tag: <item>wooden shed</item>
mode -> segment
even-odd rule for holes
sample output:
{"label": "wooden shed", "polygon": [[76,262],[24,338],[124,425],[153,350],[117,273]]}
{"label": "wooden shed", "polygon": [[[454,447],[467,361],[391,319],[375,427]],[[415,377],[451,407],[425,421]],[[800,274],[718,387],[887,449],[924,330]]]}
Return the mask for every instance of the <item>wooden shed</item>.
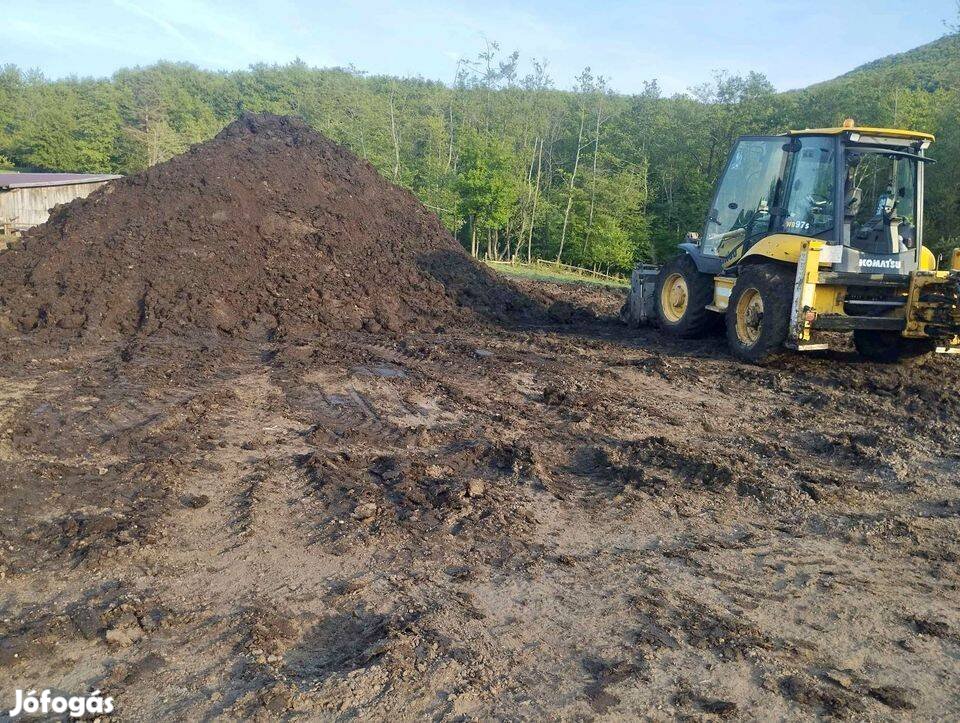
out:
{"label": "wooden shed", "polygon": [[0,229],[19,231],[44,223],[48,218],[51,209],[58,204],[66,203],[76,198],[84,197],[109,181],[121,177],[116,175],[64,173],[0,173]]}

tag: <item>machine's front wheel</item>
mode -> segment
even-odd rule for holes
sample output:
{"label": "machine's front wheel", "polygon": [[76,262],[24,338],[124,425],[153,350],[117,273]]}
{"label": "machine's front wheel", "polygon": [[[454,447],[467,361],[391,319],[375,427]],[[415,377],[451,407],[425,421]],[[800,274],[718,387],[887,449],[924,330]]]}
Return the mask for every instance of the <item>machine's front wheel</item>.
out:
{"label": "machine's front wheel", "polygon": [[715,319],[713,313],[706,308],[713,300],[713,277],[698,270],[692,258],[688,254],[683,253],[664,266],[658,277],[655,292],[656,309],[661,328],[676,336],[683,338],[691,338],[699,336],[709,330]]}
{"label": "machine's front wheel", "polygon": [[879,330],[854,330],[853,335],[854,345],[859,355],[869,360],[881,363],[895,363],[903,361],[914,360],[932,353],[935,349],[935,342],[927,339],[912,339],[901,336],[899,332]]}
{"label": "machine's front wheel", "polygon": [[728,343],[733,355],[742,360],[757,363],[782,350],[787,337],[794,289],[794,275],[789,268],[771,264],[748,266],[742,269],[732,291],[726,313],[726,326]]}

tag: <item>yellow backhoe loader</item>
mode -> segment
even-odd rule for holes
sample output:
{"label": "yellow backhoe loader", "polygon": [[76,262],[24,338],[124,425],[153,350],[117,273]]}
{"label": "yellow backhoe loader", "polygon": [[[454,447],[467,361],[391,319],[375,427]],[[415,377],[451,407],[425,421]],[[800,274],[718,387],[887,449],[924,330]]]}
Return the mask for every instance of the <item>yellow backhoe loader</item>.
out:
{"label": "yellow backhoe loader", "polygon": [[937,270],[937,259],[923,244],[923,195],[926,152],[934,138],[929,134],[904,130],[858,127],[849,118],[842,127],[793,131],[777,136],[744,136],[737,141],[715,191],[702,234],[689,233],[677,257],[662,267],[642,266],[634,271],[630,296],[623,315],[633,323],[656,319],[664,330],[679,337],[700,336],[724,316],[729,347],[736,358],[758,362],[784,349],[803,351],[828,348],[819,331],[852,332],[856,350],[869,359],[888,362],[933,351],[960,352],[960,252],[954,251],[949,270]]}

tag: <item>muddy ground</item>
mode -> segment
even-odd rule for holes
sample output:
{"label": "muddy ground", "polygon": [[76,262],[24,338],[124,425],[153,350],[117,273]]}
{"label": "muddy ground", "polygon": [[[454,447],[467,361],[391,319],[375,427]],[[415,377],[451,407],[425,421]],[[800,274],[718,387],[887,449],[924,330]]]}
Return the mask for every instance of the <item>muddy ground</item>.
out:
{"label": "muddy ground", "polygon": [[840,351],[759,368],[732,361],[720,336],[684,344],[615,321],[621,298],[615,290],[524,283],[526,291],[563,300],[548,324],[452,328],[430,335],[345,331],[292,342],[162,339],[53,350],[25,334],[2,349],[0,388],[0,565],[0,706],[9,708],[15,687],[78,694],[96,687],[115,698],[117,720],[298,719],[669,719],[944,718],[960,709],[959,363],[942,357],[917,367],[881,367]]}

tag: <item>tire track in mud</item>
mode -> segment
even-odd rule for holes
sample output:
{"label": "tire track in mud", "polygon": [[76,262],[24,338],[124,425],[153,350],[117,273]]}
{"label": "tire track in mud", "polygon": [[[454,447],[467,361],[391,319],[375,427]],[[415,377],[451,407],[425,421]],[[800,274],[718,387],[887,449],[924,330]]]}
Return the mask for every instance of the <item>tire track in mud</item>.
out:
{"label": "tire track in mud", "polygon": [[294,464],[295,458],[305,450],[300,440],[303,429],[283,416],[281,393],[271,383],[267,374],[259,373],[237,377],[226,384],[232,394],[231,402],[211,412],[207,429],[217,428],[218,443],[201,452],[197,461],[198,475],[183,489],[182,508],[178,514],[176,536],[202,544],[200,557],[214,551],[242,559],[248,548],[302,544],[301,527],[291,523],[291,502],[304,496],[305,489]]}
{"label": "tire track in mud", "polygon": [[[328,710],[333,700],[341,710],[374,706],[399,712],[414,704],[439,714],[478,711],[483,700],[489,701],[501,674],[483,662],[485,655],[463,647],[467,639],[482,644],[483,636],[465,637],[459,615],[479,615],[465,590],[454,596],[463,612],[449,618],[450,580],[458,580],[476,565],[502,561],[498,550],[515,531],[507,520],[499,520],[499,490],[485,489],[473,500],[450,482],[499,470],[523,477],[529,473],[523,451],[518,454],[509,444],[472,446],[460,420],[464,411],[451,416],[428,401],[435,384],[421,364],[412,375],[392,367],[379,370],[354,366],[342,373],[303,376],[293,397],[298,404],[313,409],[319,420],[308,439],[318,448],[307,460],[318,494],[326,495],[340,487],[335,496],[322,498],[333,504],[345,493],[348,504],[332,519],[339,541],[332,549],[322,536],[318,543],[344,556],[395,554],[398,543],[413,572],[413,581],[403,576],[350,576],[327,596],[334,610],[353,600],[346,622],[337,622],[337,612],[326,613],[317,629],[341,628],[338,636],[348,634],[359,619],[358,640],[347,642],[349,653],[330,654],[342,644],[328,638],[330,633],[304,633],[291,667],[288,654],[265,655],[271,669],[264,673],[268,688],[286,691],[278,695],[289,708]],[[450,567],[445,534],[474,541],[475,553],[459,557],[460,566]],[[393,510],[403,515],[424,510],[421,532],[412,540],[410,522],[398,527],[392,519]],[[497,539],[473,526],[471,508],[485,515],[490,508]],[[435,690],[447,681],[458,693],[439,706],[430,700]],[[363,494],[379,493],[370,516],[356,514],[364,507]],[[406,621],[396,630],[398,610],[418,610],[416,623]],[[360,403],[345,389],[379,401],[379,407]],[[337,458],[336,447],[350,448],[349,457]],[[413,396],[421,400],[412,406],[404,402]],[[384,642],[365,643],[368,635]],[[302,387],[319,386],[320,394]],[[257,643],[254,656],[266,648]],[[398,365],[398,357],[390,355],[389,362]],[[496,649],[488,644],[481,647],[493,653]],[[392,696],[384,698],[384,684]],[[377,630],[388,630],[384,640]],[[311,684],[313,674],[322,678]],[[456,653],[449,648],[457,640]]]}
{"label": "tire track in mud", "polygon": [[[300,680],[297,669],[310,666],[311,634],[306,630],[307,646],[294,655],[300,662],[282,662],[261,631],[291,599],[314,600],[314,590],[327,588],[371,553],[343,551],[334,560],[316,545],[313,520],[324,514],[301,470],[293,464],[310,448],[304,446],[304,429],[287,422],[286,433],[251,444],[256,432],[273,419],[264,410],[284,409],[279,390],[265,376],[231,383],[239,403],[216,416],[230,421],[227,451],[213,450],[207,462],[217,470],[200,484],[189,487],[190,499],[206,496],[201,510],[218,510],[213,521],[199,528],[170,535],[171,546],[181,539],[201,539],[204,544],[191,555],[197,561],[215,558],[220,569],[195,577],[195,597],[201,607],[208,606],[202,595],[204,586],[219,590],[227,599],[254,601],[225,617],[217,615],[210,622],[234,648],[242,651],[245,657],[218,679],[217,687],[224,692],[211,710],[230,714],[263,708],[275,712],[300,705],[312,710],[319,698],[329,698],[312,689],[308,679]],[[355,442],[360,434],[383,443],[382,430],[395,425],[378,421],[383,417],[366,405],[356,404],[353,396],[339,397],[328,384],[323,398],[330,401],[339,432]],[[340,675],[351,671],[335,662],[330,670],[332,685],[343,686]],[[323,619],[330,607],[321,601],[312,605],[317,611],[306,615],[306,620]],[[300,630],[307,623],[297,620],[285,634]],[[307,377],[301,383],[308,385],[324,380]],[[290,507],[291,497],[299,497],[299,504]],[[234,448],[242,449],[240,462]],[[381,651],[369,654],[380,659]]]}
{"label": "tire track in mud", "polygon": [[[216,430],[217,444],[200,449],[188,465],[191,470],[184,483],[177,510],[165,521],[166,533],[163,544],[150,551],[149,557],[171,606],[190,611],[190,621],[172,633],[185,657],[180,663],[189,700],[181,702],[215,715],[221,714],[247,693],[249,668],[240,661],[229,667],[215,664],[199,668],[188,661],[192,652],[198,660],[207,660],[214,649],[222,659],[231,658],[245,631],[245,612],[255,600],[263,610],[272,609],[304,586],[292,561],[301,557],[307,547],[308,527],[296,514],[296,505],[309,494],[294,461],[303,451],[300,426],[283,416],[282,396],[264,371],[230,378],[223,387],[231,392],[226,403],[210,408],[202,434]],[[166,708],[156,699],[141,702],[144,712],[160,709],[176,716],[179,708]]]}

